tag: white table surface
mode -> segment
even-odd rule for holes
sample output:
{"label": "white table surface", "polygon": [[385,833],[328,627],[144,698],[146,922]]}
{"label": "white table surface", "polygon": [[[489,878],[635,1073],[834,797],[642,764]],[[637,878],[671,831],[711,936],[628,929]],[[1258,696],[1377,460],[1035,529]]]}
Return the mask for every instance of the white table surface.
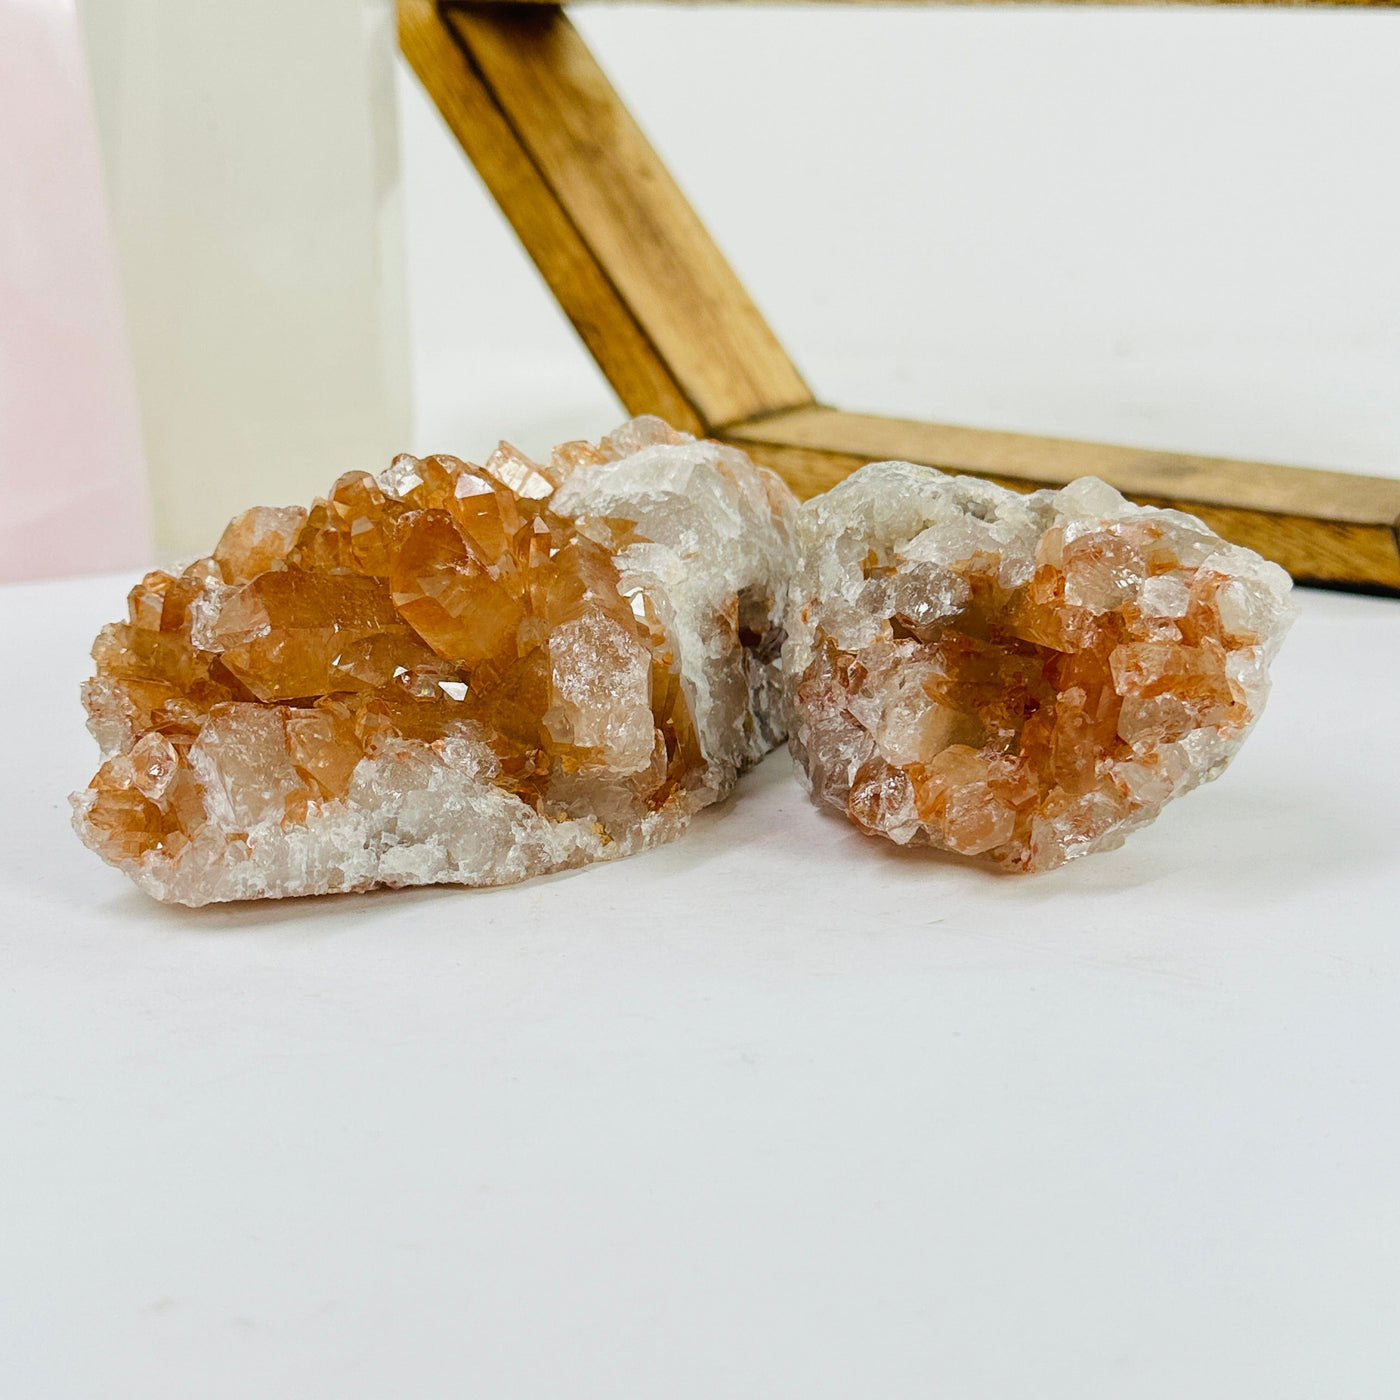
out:
{"label": "white table surface", "polygon": [[1400,603],[1307,592],[1264,721],[1232,770],[1115,852],[1040,878],[1004,877],[873,843],[809,807],[778,752],[676,846],[625,862],[501,891],[433,890],[187,911],[153,905],[71,836],[65,797],[95,766],[75,696],[91,634],[120,611],[124,580],[95,579],[0,589],[4,801],[0,847],[0,1395],[7,1397],[998,1397],[1393,1397],[1400,1379]]}

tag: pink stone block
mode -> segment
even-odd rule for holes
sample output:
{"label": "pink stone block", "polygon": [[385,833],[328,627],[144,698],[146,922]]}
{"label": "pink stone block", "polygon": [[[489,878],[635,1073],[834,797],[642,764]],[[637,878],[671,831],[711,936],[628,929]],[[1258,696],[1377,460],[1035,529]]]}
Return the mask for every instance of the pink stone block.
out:
{"label": "pink stone block", "polygon": [[153,557],[150,512],[134,387],[102,183],[96,128],[74,0],[0,0],[0,581],[147,565]]}

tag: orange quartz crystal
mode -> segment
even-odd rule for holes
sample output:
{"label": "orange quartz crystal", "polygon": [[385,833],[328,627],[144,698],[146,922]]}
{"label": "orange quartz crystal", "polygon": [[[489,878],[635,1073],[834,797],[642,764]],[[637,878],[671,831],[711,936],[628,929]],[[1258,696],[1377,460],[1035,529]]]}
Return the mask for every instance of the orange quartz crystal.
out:
{"label": "orange quartz crystal", "polygon": [[1119,845],[1129,831],[1153,819],[1165,802],[1221,772],[1257,718],[1267,695],[1267,669],[1292,617],[1287,574],[1250,551],[1226,544],[1193,516],[1131,505],[1106,484],[1087,477],[1060,491],[1025,495],[903,462],[869,465],[801,510],[801,559],[789,597],[785,659],[793,751],[814,798],[843,812],[863,831],[905,843],[924,843],[1016,871],[1044,871],[1082,854]]}
{"label": "orange quartz crystal", "polygon": [[[436,881],[496,883],[625,853],[671,836],[782,735],[775,646],[795,501],[777,481],[731,449],[689,439],[656,420],[637,419],[598,445],[567,444],[540,466],[504,444],[481,468],[448,456],[400,457],[380,477],[348,472],[310,510],[257,508],[233,520],[210,556],[176,572],[153,571],[130,591],[127,620],[104,628],[84,698],[105,759],[89,789],[75,797],[75,824],[84,841],[158,897],[188,903]],[[617,482],[630,474],[659,486],[636,505]],[[700,531],[669,540],[667,519],[696,515]],[[759,619],[742,635],[736,618],[745,608]]]}

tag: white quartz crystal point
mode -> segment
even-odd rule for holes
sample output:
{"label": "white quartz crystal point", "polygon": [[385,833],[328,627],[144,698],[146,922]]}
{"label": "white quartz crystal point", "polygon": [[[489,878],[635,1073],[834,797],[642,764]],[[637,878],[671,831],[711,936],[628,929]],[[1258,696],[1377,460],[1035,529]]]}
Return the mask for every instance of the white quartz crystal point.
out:
{"label": "white quartz crystal point", "polygon": [[600,444],[608,460],[577,465],[550,503],[555,514],[573,520],[583,533],[617,541],[617,521],[635,526],[635,540],[623,544],[615,556],[624,595],[644,594],[654,600],[679,648],[680,670],[709,768],[709,783],[717,796],[728,790],[738,773],[785,739],[781,659],[783,610],[787,583],[794,566],[798,501],[782,480],[735,447],[689,437],[653,415],[633,419]]}
{"label": "white quartz crystal point", "polygon": [[433,883],[494,885],[620,856],[672,839],[785,735],[780,659],[784,590],[795,560],[796,499],[779,480],[735,449],[686,437],[657,419],[640,418],[596,444],[566,443],[543,465],[504,445],[479,468],[450,457],[400,458],[377,478],[349,472],[310,510],[251,510],[231,523],[213,554],[177,574],[149,573],[129,595],[129,621],[105,627],[94,646],[97,674],[84,689],[91,725],[105,759],[91,786],[73,799],[80,837],[157,899],[189,904]]}
{"label": "white quartz crystal point", "polygon": [[1038,871],[1121,843],[1128,832],[1151,821],[1167,801],[1222,773],[1260,714],[1268,692],[1268,668],[1292,619],[1291,582],[1284,570],[1250,550],[1227,543],[1190,514],[1134,505],[1096,477],[1024,496],[987,482],[903,462],[878,462],[865,467],[799,509],[799,562],[788,593],[784,658],[792,754],[814,800],[843,812],[865,832],[985,859],[1010,870]]}

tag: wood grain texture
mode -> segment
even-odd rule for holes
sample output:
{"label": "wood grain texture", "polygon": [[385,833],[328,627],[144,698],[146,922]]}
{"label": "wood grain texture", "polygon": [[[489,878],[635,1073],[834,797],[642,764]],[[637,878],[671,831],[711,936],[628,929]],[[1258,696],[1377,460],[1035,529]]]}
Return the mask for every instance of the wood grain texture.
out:
{"label": "wood grain texture", "polygon": [[801,497],[809,497],[831,487],[857,467],[873,460],[900,459],[923,463],[949,472],[980,475],[1017,490],[1058,487],[1082,475],[1097,475],[1141,503],[1177,507],[1198,515],[1226,538],[1255,549],[1286,567],[1297,579],[1400,590],[1400,481],[1015,433],[939,425],[813,407],[731,427],[723,435],[781,474]]}
{"label": "wood grain texture", "polygon": [[[460,44],[452,34],[432,0],[398,0],[399,37],[404,54],[516,232],[587,347],[630,413],[655,412],[688,431],[703,432],[707,427],[648,336],[646,330],[606,274]],[[471,276],[470,249],[462,249],[462,277]]]}
{"label": "wood grain texture", "polygon": [[655,412],[686,431],[717,435],[738,443],[779,472],[805,497],[830,487],[856,467],[881,458],[902,458],[1028,490],[1098,474],[1138,501],[1192,510],[1225,536],[1282,563],[1295,577],[1346,586],[1400,590],[1400,481],[846,413],[817,405],[789,358],[561,10],[552,4],[398,0],[403,50],[629,413]]}
{"label": "wood grain texture", "polygon": [[[612,287],[697,418],[710,428],[811,401],[813,396],[738,279],[570,23],[557,7],[454,6],[445,17],[472,67],[598,271]],[[538,229],[516,207],[520,186],[512,181],[497,195],[561,301],[572,293],[572,279],[547,267],[556,223]],[[659,404],[626,397],[629,410],[661,411]]]}

